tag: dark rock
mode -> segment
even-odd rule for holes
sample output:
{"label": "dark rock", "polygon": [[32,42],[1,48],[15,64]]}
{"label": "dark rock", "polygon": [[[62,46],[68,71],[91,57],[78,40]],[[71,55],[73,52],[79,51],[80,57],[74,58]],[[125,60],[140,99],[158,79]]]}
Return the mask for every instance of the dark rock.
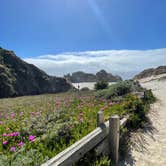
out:
{"label": "dark rock", "polygon": [[85,73],[81,71],[75,72],[71,74],[73,75],[68,74],[64,76],[67,80],[73,83],[86,82],[91,82],[104,81],[113,82],[120,81],[123,79],[119,76],[115,76],[110,73],[108,73],[104,70],[100,70],[102,71],[97,72],[95,76],[95,74]]}
{"label": "dark rock", "polygon": [[71,85],[64,78],[60,78],[51,76],[48,76],[46,73],[35,66],[27,63],[22,60],[15,55],[14,52],[10,51],[0,48],[0,97],[8,97],[26,95],[33,95],[45,93],[53,93],[66,91],[70,89]]}

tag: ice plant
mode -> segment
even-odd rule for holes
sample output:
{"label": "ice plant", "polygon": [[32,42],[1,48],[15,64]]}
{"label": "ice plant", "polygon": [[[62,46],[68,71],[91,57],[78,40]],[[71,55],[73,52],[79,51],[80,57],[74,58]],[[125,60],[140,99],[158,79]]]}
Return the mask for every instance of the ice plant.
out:
{"label": "ice plant", "polygon": [[115,103],[111,102],[110,101],[109,106],[113,106],[114,104]]}
{"label": "ice plant", "polygon": [[4,133],[3,136],[8,136],[8,134]]}
{"label": "ice plant", "polygon": [[13,111],[11,114],[12,119],[13,118],[15,117],[15,113]]}
{"label": "ice plant", "polygon": [[14,146],[10,148],[11,153],[12,152],[16,151],[16,146],[15,148]]}
{"label": "ice plant", "polygon": [[19,145],[17,146],[21,147],[25,144],[22,142],[21,142],[17,144]]}
{"label": "ice plant", "polygon": [[8,142],[9,141],[3,141],[3,145],[6,145]]}
{"label": "ice plant", "polygon": [[7,135],[13,137],[14,136],[18,136],[19,134],[19,132],[14,132]]}
{"label": "ice plant", "polygon": [[33,142],[34,140],[35,142],[35,136],[31,135],[28,137],[28,140]]}

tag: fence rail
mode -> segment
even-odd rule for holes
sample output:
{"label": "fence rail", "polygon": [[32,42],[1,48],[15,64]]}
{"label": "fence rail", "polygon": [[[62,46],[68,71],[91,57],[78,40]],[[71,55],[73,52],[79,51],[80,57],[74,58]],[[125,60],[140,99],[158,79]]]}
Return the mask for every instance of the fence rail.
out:
{"label": "fence rail", "polygon": [[88,152],[92,149],[98,146],[100,146],[99,154],[100,153],[107,149],[107,150],[110,154],[111,160],[113,163],[113,165],[117,165],[118,161],[119,141],[120,129],[120,125],[123,126],[126,124],[128,117],[124,118],[121,120],[119,120],[119,116],[112,116],[108,121],[104,123],[103,118],[103,113],[99,112],[97,117],[97,121],[98,127],[90,133],[60,153],[53,158],[47,161],[46,163],[42,164],[42,166],[70,166],[74,163],[80,159]]}

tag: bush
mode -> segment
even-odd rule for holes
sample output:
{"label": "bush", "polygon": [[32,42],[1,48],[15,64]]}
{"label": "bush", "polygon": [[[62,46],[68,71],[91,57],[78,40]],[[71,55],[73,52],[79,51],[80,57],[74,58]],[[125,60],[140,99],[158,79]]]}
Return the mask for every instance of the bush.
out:
{"label": "bush", "polygon": [[150,104],[156,101],[156,99],[153,94],[151,90],[146,90],[144,93],[143,101],[146,103]]}
{"label": "bush", "polygon": [[102,90],[108,88],[108,84],[109,86],[108,82],[104,81],[100,81],[96,83],[94,88],[96,89],[94,90]]}
{"label": "bush", "polygon": [[91,90],[87,87],[83,87],[83,89],[82,87],[80,91],[89,91]]}
{"label": "bush", "polygon": [[121,81],[117,83],[110,86],[109,87],[108,89],[102,90],[98,92],[96,96],[98,97],[102,97],[108,99],[119,96],[122,96],[127,94],[131,92],[142,91],[143,89],[138,82],[136,82],[132,80],[127,80],[125,81]]}

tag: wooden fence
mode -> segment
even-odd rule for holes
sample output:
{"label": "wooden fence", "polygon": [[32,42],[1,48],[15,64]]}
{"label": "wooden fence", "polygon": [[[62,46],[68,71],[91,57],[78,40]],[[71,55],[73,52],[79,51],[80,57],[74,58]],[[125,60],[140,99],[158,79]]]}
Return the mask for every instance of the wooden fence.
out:
{"label": "wooden fence", "polygon": [[97,116],[97,123],[98,127],[90,133],[60,153],[53,158],[47,161],[46,163],[42,164],[42,166],[70,166],[74,163],[80,159],[88,152],[94,148],[96,148],[98,154],[110,154],[112,164],[116,166],[118,164],[119,152],[119,148],[120,130],[120,126],[124,126],[126,123],[128,118],[127,117],[122,119],[121,121],[119,118],[120,117],[116,115],[111,117],[108,121],[104,123],[103,112],[100,111]]}

